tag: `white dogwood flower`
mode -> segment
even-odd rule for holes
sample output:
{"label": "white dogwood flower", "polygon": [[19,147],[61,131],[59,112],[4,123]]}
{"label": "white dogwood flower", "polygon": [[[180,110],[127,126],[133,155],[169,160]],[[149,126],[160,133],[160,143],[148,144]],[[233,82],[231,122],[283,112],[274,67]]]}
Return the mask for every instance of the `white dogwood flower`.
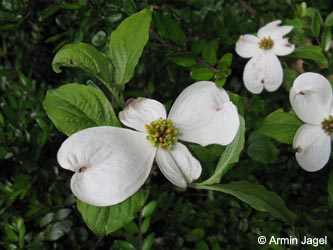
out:
{"label": "white dogwood flower", "polygon": [[246,65],[243,74],[243,81],[246,88],[251,92],[255,94],[259,94],[265,89],[270,92],[277,90],[283,82],[283,70],[280,62],[277,56],[282,56],[287,55],[293,52],[295,48],[295,45],[289,43],[287,38],[282,37],[290,32],[294,28],[291,26],[280,26],[281,22],[279,19],[275,21],[271,22],[259,29],[257,36],[248,34],[242,35],[236,43],[236,50],[237,54],[244,58],[251,58]]}
{"label": "white dogwood flower", "polygon": [[294,138],[293,146],[296,150],[296,160],[302,168],[308,171],[317,171],[324,167],[328,161],[331,153],[331,142],[333,131],[333,123],[332,88],[328,80],[320,74],[314,73],[304,73],[296,78],[290,91],[290,99],[291,105],[296,114],[305,124],[298,129]]}
{"label": "white dogwood flower", "polygon": [[186,88],[178,97],[172,107],[167,117],[165,107],[160,102],[145,98],[138,98],[129,102],[124,110],[119,113],[119,119],[125,125],[136,130],[106,126],[89,128],[75,133],[65,140],[58,152],[58,163],[64,168],[75,172],[71,180],[71,189],[75,196],[87,203],[98,206],[104,206],[113,205],[123,201],[136,192],[144,183],[150,173],[153,162],[155,158],[160,169],[167,179],[175,185],[184,188],[190,183],[197,179],[201,174],[201,164],[179,140],[197,143],[203,146],[214,144],[227,145],[234,139],[239,127],[239,118],[236,107],[229,99],[228,95],[224,89],[220,89],[212,82],[203,81],[194,84]]}

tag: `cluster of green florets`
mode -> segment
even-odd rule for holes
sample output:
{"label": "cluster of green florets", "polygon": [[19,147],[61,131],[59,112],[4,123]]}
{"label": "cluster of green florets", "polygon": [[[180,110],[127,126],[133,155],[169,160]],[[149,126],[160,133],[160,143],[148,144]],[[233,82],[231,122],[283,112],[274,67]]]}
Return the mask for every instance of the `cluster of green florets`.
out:
{"label": "cluster of green florets", "polygon": [[272,37],[266,37],[262,38],[259,42],[259,47],[264,50],[268,50],[272,48],[274,45],[274,43],[272,39],[270,38]]}
{"label": "cluster of green florets", "polygon": [[333,134],[333,117],[331,114],[329,117],[324,119],[321,124],[323,126],[321,126],[323,130],[324,130],[326,134],[330,135]]}
{"label": "cluster of green florets", "polygon": [[151,122],[150,124],[146,124],[145,126],[147,133],[148,134],[146,138],[151,142],[154,147],[165,148],[169,150],[172,148],[173,143],[178,141],[177,135],[178,131],[171,120],[166,120],[162,118],[160,118],[156,120]]}

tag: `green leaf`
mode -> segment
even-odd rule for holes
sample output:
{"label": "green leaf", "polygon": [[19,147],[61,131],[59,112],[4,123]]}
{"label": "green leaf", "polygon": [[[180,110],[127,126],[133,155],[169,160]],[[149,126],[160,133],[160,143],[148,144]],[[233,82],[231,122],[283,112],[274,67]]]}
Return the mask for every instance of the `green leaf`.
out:
{"label": "green leaf", "polygon": [[203,48],[206,44],[206,41],[203,39],[197,39],[194,43],[191,49],[191,54],[196,55],[194,56],[199,56],[201,53]]}
{"label": "green leaf", "polygon": [[321,48],[318,46],[310,45],[306,45],[301,47],[296,48],[292,56],[297,58],[308,59],[312,60],[322,65],[327,68],[328,66],[328,62],[326,58],[322,52]]}
{"label": "green leaf", "polygon": [[16,226],[18,230],[19,246],[22,250],[24,246],[24,241],[25,241],[24,237],[25,235],[26,229],[23,218],[19,217],[20,218],[17,218],[16,222]]}
{"label": "green leaf", "polygon": [[283,83],[287,90],[290,91],[291,88],[295,79],[297,78],[298,74],[298,72],[294,70],[290,69],[284,69],[283,72]]}
{"label": "green leaf", "polygon": [[169,55],[171,56],[167,56],[166,59],[172,62],[177,64],[178,65],[185,67],[190,67],[196,64],[196,60],[191,56],[187,55]]}
{"label": "green leaf", "polygon": [[140,190],[135,194],[128,199],[123,202],[113,206],[103,207],[98,207],[87,204],[77,199],[77,207],[89,229],[96,235],[101,236],[106,235],[119,229],[123,227],[134,219],[136,215],[141,208],[145,203],[148,197],[148,190]]}
{"label": "green leaf", "polygon": [[199,185],[208,185],[212,184],[219,183],[221,179],[239,160],[240,155],[244,147],[245,139],[245,122],[244,118],[240,116],[240,126],[237,134],[232,143],[227,146],[219,160],[214,173],[211,177],[204,181],[198,184]]}
{"label": "green leaf", "polygon": [[39,226],[42,227],[43,227],[49,224],[53,221],[54,217],[54,213],[49,213],[47,214],[43,217],[41,219],[39,223]]}
{"label": "green leaf", "polygon": [[63,230],[57,229],[52,229],[54,230],[47,231],[45,235],[46,239],[49,241],[55,241],[62,237],[65,233]]}
{"label": "green leaf", "polygon": [[61,6],[63,9],[72,10],[77,10],[82,8],[82,6],[78,4],[72,4],[66,3],[62,3]]}
{"label": "green leaf", "polygon": [[110,59],[103,53],[99,51],[93,46],[88,44],[82,43],[76,44],[70,44],[66,45],[58,51],[53,60],[52,63],[53,70],[57,73],[60,73],[61,71],[60,67],[76,67],[81,69],[86,72],[91,74],[98,79],[114,94],[116,94],[113,84],[113,68]]}
{"label": "green leaf", "polygon": [[233,58],[233,54],[231,53],[227,53],[223,55],[219,62],[219,64],[221,68],[222,69],[226,69],[231,66]]}
{"label": "green leaf", "polygon": [[218,88],[222,88],[226,82],[226,78],[216,78],[214,82],[215,82],[215,83]]}
{"label": "green leaf", "polygon": [[322,19],[320,14],[319,11],[316,11],[314,14],[313,19],[312,17],[311,27],[313,31],[316,36],[319,36],[321,28],[322,23]]}
{"label": "green leaf", "polygon": [[202,52],[202,57],[204,61],[210,65],[215,65],[217,58],[216,54],[218,49],[219,41],[218,39],[215,39],[211,41],[204,46]]}
{"label": "green leaf", "polygon": [[123,6],[124,12],[128,15],[130,15],[136,12],[137,11],[136,2],[135,4],[134,0],[125,0],[127,1],[123,1]]}
{"label": "green leaf", "polygon": [[122,13],[116,12],[114,13],[108,13],[106,18],[109,22],[113,23],[119,21],[122,17]]}
{"label": "green leaf", "polygon": [[186,37],[179,23],[179,22],[174,19],[167,13],[160,14],[156,12],[153,15],[153,20],[155,28],[160,37],[166,40],[170,40],[176,44],[181,46],[185,46],[186,41]]}
{"label": "green leaf", "polygon": [[91,41],[91,43],[95,46],[101,46],[105,44],[106,40],[107,39],[106,34],[105,32],[101,30],[102,31],[98,31],[94,36]]}
{"label": "green leaf", "polygon": [[203,238],[205,234],[205,231],[201,228],[196,228],[190,231],[190,232],[186,234],[185,239],[188,241],[195,241],[199,240]]}
{"label": "green leaf", "polygon": [[279,151],[277,148],[267,137],[256,134],[252,134],[249,139],[249,146],[247,150],[248,155],[254,160],[257,161],[267,164],[270,163],[274,163],[278,160]]}
{"label": "green leaf", "polygon": [[333,207],[333,169],[332,169],[329,174],[328,187],[328,195],[329,197],[328,196],[329,205],[332,209]]}
{"label": "green leaf", "polygon": [[45,43],[51,43],[59,40],[66,34],[64,33],[59,33],[61,34],[57,34],[50,37],[45,40]]}
{"label": "green leaf", "polygon": [[62,208],[64,209],[60,209],[54,216],[54,219],[55,221],[60,220],[62,220],[69,216],[71,212],[71,209],[66,208]]}
{"label": "green leaf", "polygon": [[228,184],[218,184],[210,186],[195,185],[195,188],[200,189],[204,189],[217,191],[232,195],[246,203],[258,211],[267,212],[274,216],[274,217],[279,218],[291,225],[295,225],[295,214],[287,208],[283,200],[276,193],[269,191],[262,185],[254,184],[245,181],[241,181]]}
{"label": "green leaf", "polygon": [[142,245],[142,250],[150,250],[154,242],[155,234],[156,233],[151,233],[146,237],[145,238]]}
{"label": "green leaf", "polygon": [[143,221],[141,226],[141,230],[142,234],[145,234],[148,230],[150,226],[150,223],[151,217],[147,217],[149,218],[145,218]]}
{"label": "green leaf", "polygon": [[112,248],[114,250],[135,250],[135,247],[131,244],[125,241],[119,240],[115,240]]}
{"label": "green leaf", "polygon": [[116,85],[124,85],[133,77],[136,65],[138,64],[139,59],[148,40],[149,35],[149,31],[152,13],[152,8],[147,8],[126,18],[117,28],[116,30],[111,33],[110,41],[108,47],[108,54],[111,59],[113,64],[115,68],[115,73],[114,78]]}
{"label": "green leaf", "polygon": [[209,245],[203,240],[199,240],[195,242],[195,249],[200,250],[209,250]]}
{"label": "green leaf", "polygon": [[45,99],[43,103],[43,106],[49,117],[58,129],[67,135],[70,135],[78,131],[86,128],[105,125],[116,126],[120,125],[118,120],[109,101],[99,89],[89,86],[74,83],[61,86],[60,88],[48,91]]}
{"label": "green leaf", "polygon": [[332,41],[332,34],[331,27],[325,27],[322,34],[321,39],[322,50],[324,51],[328,51],[330,49]]}
{"label": "green leaf", "polygon": [[142,216],[143,218],[151,216],[154,212],[156,208],[157,203],[155,202],[157,201],[152,201],[150,202],[146,205],[145,206],[142,210]]}
{"label": "green leaf", "polygon": [[178,45],[183,46],[185,46],[186,41],[186,37],[183,31],[180,26],[179,22],[174,19],[167,13],[165,13],[162,20],[164,21],[166,27],[168,32],[168,37],[166,37]]}
{"label": "green leaf", "polygon": [[241,116],[244,116],[245,106],[244,100],[241,96],[230,91],[227,91],[228,94],[230,99],[232,102],[232,103],[236,105],[238,112]]}
{"label": "green leaf", "polygon": [[290,112],[285,112],[281,109],[278,109],[267,116],[264,120],[261,126],[257,131],[260,134],[265,135],[274,139],[280,142],[288,144],[292,144],[294,136],[299,127],[303,124],[296,116],[296,115]]}
{"label": "green leaf", "polygon": [[325,26],[329,27],[333,26],[333,12],[332,12],[326,17],[325,22]]}
{"label": "green leaf", "polygon": [[41,11],[39,13],[38,21],[41,22],[42,22],[46,19],[51,16],[55,13],[60,9],[60,6],[54,5],[49,5],[48,7]]}
{"label": "green leaf", "polygon": [[197,69],[193,69],[190,74],[193,79],[198,81],[205,80],[210,80],[213,76],[214,74],[210,69],[206,68],[195,68]]}
{"label": "green leaf", "polygon": [[138,234],[139,232],[139,228],[137,224],[136,224],[134,220],[132,220],[132,221],[124,226],[124,230],[125,230],[127,235],[131,235]]}
{"label": "green leaf", "polygon": [[164,39],[168,39],[169,34],[168,33],[168,29],[166,24],[162,15],[156,12],[154,12],[153,15],[153,23],[156,30],[160,37]]}

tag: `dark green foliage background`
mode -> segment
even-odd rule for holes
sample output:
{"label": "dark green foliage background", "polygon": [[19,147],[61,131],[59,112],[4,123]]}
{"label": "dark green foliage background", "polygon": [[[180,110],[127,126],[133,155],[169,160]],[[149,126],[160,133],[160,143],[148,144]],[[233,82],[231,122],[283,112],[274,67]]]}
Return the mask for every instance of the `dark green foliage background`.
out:
{"label": "dark green foliage background", "polygon": [[[76,207],[75,199],[69,189],[70,172],[60,169],[56,160],[56,153],[65,136],[55,129],[42,108],[42,102],[48,89],[57,87],[66,82],[76,82],[98,84],[80,71],[66,68],[60,75],[52,71],[51,62],[55,52],[65,44],[76,42],[91,43],[101,50],[110,34],[124,18],[151,4],[156,5],[157,13],[167,13],[179,24],[186,36],[166,39],[162,43],[152,36],[136,69],[136,75],[126,86],[125,99],[138,96],[147,96],[171,105],[182,89],[194,82],[187,69],[178,66],[165,58],[172,53],[190,51],[195,42],[201,39],[208,41],[219,38],[218,56],[231,52],[234,56],[231,75],[224,87],[244,97],[247,139],[269,113],[279,108],[290,110],[287,88],[288,82],[276,92],[253,96],[242,86],[242,72],[246,61],[235,54],[234,46],[240,34],[255,33],[261,25],[277,19],[285,20],[294,18],[297,6],[301,1],[275,1],[271,0],[231,1],[224,0],[152,1],[117,0],[113,1],[96,0],[60,1],[27,1],[3,0],[0,6],[0,91],[1,95],[0,132],[0,249],[111,249],[118,249],[114,240],[124,240],[134,243],[138,241],[137,220],[108,237],[100,238],[94,236],[84,224]],[[307,173],[297,166],[291,146],[272,141],[279,150],[279,154],[271,164],[264,164],[251,159],[247,151],[249,144],[248,140],[240,161],[223,181],[244,180],[261,184],[280,195],[288,207],[297,214],[296,226],[293,228],[267,214],[256,211],[235,198],[215,192],[190,189],[185,192],[176,189],[158,171],[151,176],[146,185],[150,190],[149,200],[156,200],[157,208],[151,219],[147,234],[155,232],[155,240],[152,249],[287,249],[283,246],[259,246],[256,239],[260,235],[285,237],[306,235],[316,237],[327,235],[330,243],[321,249],[331,249],[333,245],[333,212],[328,203],[327,181],[331,165],[316,173]],[[192,145],[191,150],[202,162],[205,177],[214,170],[218,157],[213,152],[218,149],[209,146],[204,153]],[[311,1],[311,6],[318,9],[325,18],[333,8],[331,1]],[[288,57],[281,59],[286,66],[292,59]],[[309,63],[304,66],[309,70],[315,68]]]}

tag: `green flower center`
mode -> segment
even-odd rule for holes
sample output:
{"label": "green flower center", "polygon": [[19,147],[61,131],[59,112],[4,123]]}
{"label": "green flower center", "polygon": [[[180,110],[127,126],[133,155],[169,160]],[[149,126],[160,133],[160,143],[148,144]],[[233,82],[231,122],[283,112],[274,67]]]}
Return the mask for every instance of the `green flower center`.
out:
{"label": "green flower center", "polygon": [[322,129],[324,130],[326,134],[330,135],[333,134],[333,117],[331,114],[329,117],[324,119],[321,124]]}
{"label": "green flower center", "polygon": [[266,37],[262,38],[259,42],[259,47],[264,50],[268,50],[272,48],[274,45],[274,43],[272,39],[270,38],[272,37],[267,36],[269,37]]}
{"label": "green flower center", "polygon": [[162,118],[153,121],[149,124],[144,125],[148,134],[146,138],[149,140],[154,147],[165,148],[169,150],[172,148],[173,143],[178,141],[177,135],[178,131],[171,120],[166,120]]}

